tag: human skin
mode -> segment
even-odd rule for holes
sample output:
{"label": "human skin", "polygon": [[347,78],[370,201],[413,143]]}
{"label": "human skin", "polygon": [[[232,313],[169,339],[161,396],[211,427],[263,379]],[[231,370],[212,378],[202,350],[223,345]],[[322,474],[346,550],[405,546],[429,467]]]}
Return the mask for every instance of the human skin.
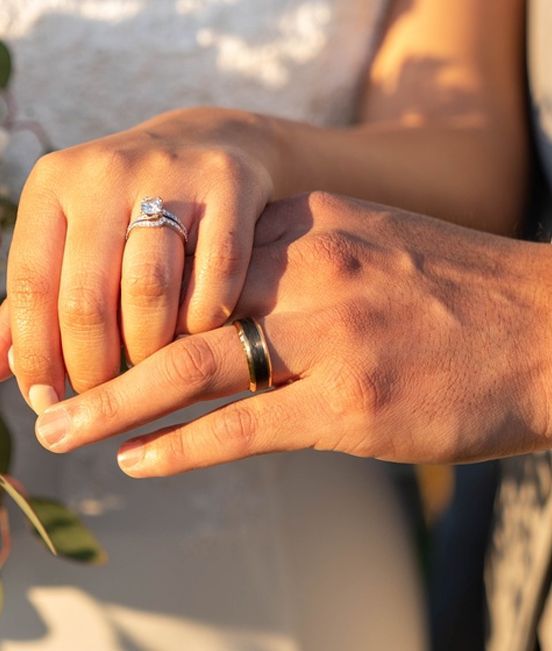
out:
{"label": "human skin", "polygon": [[[257,316],[264,329],[273,361],[275,389],[234,403],[193,421],[141,436],[122,445],[119,466],[132,477],[164,476],[266,452],[312,448],[403,462],[466,462],[550,448],[550,388],[552,384],[552,330],[550,324],[552,249],[549,245],[523,242],[471,230],[412,213],[315,192],[271,204],[258,223],[251,264],[235,315]],[[227,326],[201,334],[189,335],[172,342],[119,377],[47,409],[37,420],[37,438],[51,451],[62,453],[126,431],[198,401],[234,394],[248,387],[247,361],[234,326]]]}
{"label": "human skin", "polygon": [[[240,111],[211,108],[178,110],[158,116],[130,130],[45,156],[34,166],[23,192],[8,264],[9,327],[3,310],[0,357],[7,376],[6,352],[13,336],[14,370],[23,395],[37,412],[63,395],[66,375],[78,393],[111,379],[119,373],[121,346],[132,364],[141,361],[183,332],[196,333],[222,325],[235,307],[248,271],[255,223],[268,201],[304,191],[325,190],[387,203],[489,231],[514,233],[525,190],[527,148],[523,124],[521,0],[464,0],[448,4],[437,0],[397,0],[384,38],[366,77],[366,90],[356,125],[350,128],[320,128]],[[185,258],[181,240],[170,229],[134,230],[125,247],[125,229],[144,195],[159,195],[191,230]],[[183,272],[189,281],[182,287]]]}

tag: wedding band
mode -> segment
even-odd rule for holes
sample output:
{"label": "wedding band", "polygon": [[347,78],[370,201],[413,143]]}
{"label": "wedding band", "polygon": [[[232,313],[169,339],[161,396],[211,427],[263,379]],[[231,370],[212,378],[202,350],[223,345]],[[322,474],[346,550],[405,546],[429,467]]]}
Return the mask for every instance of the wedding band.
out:
{"label": "wedding band", "polygon": [[142,227],[151,228],[167,226],[179,234],[182,238],[185,245],[188,240],[188,231],[178,217],[163,207],[163,200],[159,197],[145,197],[141,200],[139,216],[130,223],[127,228],[125,239],[128,240],[130,234],[133,229]]}
{"label": "wedding band", "polygon": [[268,346],[262,329],[259,323],[252,318],[234,320],[233,324],[236,328],[246,355],[249,373],[249,391],[255,392],[272,387],[272,366]]}
{"label": "wedding band", "polygon": [[153,228],[167,226],[176,232],[180,235],[185,244],[188,240],[186,228],[177,221],[164,215],[155,219],[147,218],[139,218],[131,222],[128,227],[126,233],[126,239],[128,240],[130,234],[133,229],[142,227],[149,228]]}

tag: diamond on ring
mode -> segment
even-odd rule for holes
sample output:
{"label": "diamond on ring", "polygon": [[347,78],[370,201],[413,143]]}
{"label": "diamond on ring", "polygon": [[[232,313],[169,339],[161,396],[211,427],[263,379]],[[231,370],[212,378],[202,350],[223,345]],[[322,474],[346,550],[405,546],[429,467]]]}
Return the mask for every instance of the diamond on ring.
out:
{"label": "diamond on ring", "polygon": [[146,197],[141,201],[140,208],[140,212],[149,217],[153,217],[157,216],[161,214],[163,210],[163,200],[159,197]]}
{"label": "diamond on ring", "polygon": [[134,228],[143,227],[158,227],[167,226],[179,234],[185,243],[188,241],[188,231],[178,217],[163,207],[163,200],[159,197],[146,197],[141,200],[139,216],[128,225],[126,233],[126,240]]}

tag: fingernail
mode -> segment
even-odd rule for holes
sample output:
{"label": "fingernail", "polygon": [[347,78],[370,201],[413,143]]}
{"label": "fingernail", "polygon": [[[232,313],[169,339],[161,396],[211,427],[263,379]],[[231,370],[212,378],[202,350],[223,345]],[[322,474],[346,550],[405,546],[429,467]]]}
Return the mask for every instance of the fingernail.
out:
{"label": "fingernail", "polygon": [[35,384],[30,387],[28,395],[30,404],[33,410],[39,415],[46,409],[56,403],[60,400],[55,390],[52,386],[43,384]]}
{"label": "fingernail", "polygon": [[128,470],[140,463],[143,460],[145,452],[145,448],[142,442],[138,441],[132,441],[119,451],[117,459],[120,467],[124,470]]}
{"label": "fingernail", "polygon": [[35,427],[36,435],[42,445],[49,448],[60,443],[66,437],[70,430],[71,420],[66,410],[61,408],[53,408],[42,413],[37,420]]}
{"label": "fingernail", "polygon": [[15,374],[15,373],[13,346],[10,346],[10,347],[7,354],[9,367],[12,373]]}

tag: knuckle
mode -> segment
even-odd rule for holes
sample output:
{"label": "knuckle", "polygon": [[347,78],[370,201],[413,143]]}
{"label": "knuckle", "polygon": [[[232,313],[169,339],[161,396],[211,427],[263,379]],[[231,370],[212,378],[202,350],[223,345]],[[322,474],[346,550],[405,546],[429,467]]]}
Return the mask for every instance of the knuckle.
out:
{"label": "knuckle", "polygon": [[361,273],[363,267],[360,254],[355,243],[351,241],[347,234],[338,230],[332,230],[313,234],[304,244],[305,248],[302,252],[318,270],[336,281],[340,279],[347,280]]}
{"label": "knuckle", "polygon": [[338,196],[325,191],[316,190],[307,194],[307,202],[312,212],[317,213],[327,211],[333,211],[341,209],[346,204],[345,200]]}
{"label": "knuckle", "polygon": [[74,391],[78,394],[84,393],[96,387],[102,381],[95,381],[81,375],[77,375],[72,371],[68,371],[71,385]]}
{"label": "knuckle", "polygon": [[143,263],[133,265],[124,273],[122,281],[122,288],[126,298],[134,305],[147,307],[153,303],[158,304],[160,300],[168,297],[171,287],[171,274],[168,266],[159,262]]}
{"label": "knuckle", "polygon": [[162,146],[158,146],[150,150],[147,156],[148,162],[153,168],[162,170],[170,169],[181,157],[180,151],[176,145],[171,145],[170,141],[165,141]]}
{"label": "knuckle", "polygon": [[232,277],[238,275],[247,267],[250,258],[246,255],[237,241],[237,235],[227,237],[217,244],[210,253],[205,266],[204,275],[211,274],[224,278]]}
{"label": "knuckle", "polygon": [[209,169],[214,176],[231,181],[239,181],[243,176],[246,170],[246,165],[243,156],[233,150],[227,149],[216,149],[209,152]]}
{"label": "knuckle", "polygon": [[51,293],[51,284],[47,277],[36,270],[29,266],[24,266],[18,270],[16,275],[9,280],[9,288],[10,304],[16,310],[31,310],[45,303],[49,300]]}
{"label": "knuckle", "polygon": [[104,144],[87,144],[77,148],[74,153],[81,173],[81,177],[98,181],[103,181],[107,180],[110,184],[119,184],[123,178],[131,176],[137,155],[128,147],[116,146]]}
{"label": "knuckle", "polygon": [[120,412],[120,403],[118,398],[114,392],[103,389],[98,389],[90,393],[87,399],[86,407],[87,413],[91,421],[101,420],[111,422],[116,420]]}
{"label": "knuckle", "polygon": [[118,176],[123,173],[131,171],[136,158],[136,154],[130,147],[112,146],[105,146],[89,151],[89,159],[92,164],[100,166],[97,168],[104,174],[109,176],[114,175]]}
{"label": "knuckle", "polygon": [[148,454],[150,464],[155,467],[155,475],[162,477],[172,475],[180,469],[185,461],[189,460],[190,455],[183,428],[162,437],[152,445],[150,443]]}
{"label": "knuckle", "polygon": [[32,351],[28,349],[24,349],[22,352],[18,351],[15,358],[16,362],[16,367],[19,375],[23,375],[29,377],[48,377],[51,371],[52,365],[52,359],[46,355]]}
{"label": "knuckle", "polygon": [[83,393],[100,385],[116,377],[119,373],[119,365],[106,366],[102,368],[95,367],[97,366],[91,363],[89,348],[88,353],[79,359],[66,358],[67,369],[71,385],[77,393]]}
{"label": "knuckle", "polygon": [[418,252],[407,248],[397,248],[388,254],[389,261],[396,276],[406,278],[414,278],[420,270],[424,270],[427,264],[425,256],[422,252]]}
{"label": "knuckle", "polygon": [[58,176],[61,168],[64,163],[65,157],[62,151],[46,153],[36,161],[29,175],[29,181],[47,187],[51,182],[53,178]]}
{"label": "knuckle", "polygon": [[190,306],[187,318],[187,328],[189,332],[193,334],[206,332],[222,326],[227,321],[232,310],[223,305],[205,307],[197,302]]}
{"label": "knuckle", "polygon": [[165,358],[165,373],[170,384],[178,386],[189,387],[195,391],[206,390],[212,383],[217,370],[216,358],[211,346],[203,339],[192,336],[179,341]]}
{"label": "knuckle", "polygon": [[212,427],[212,433],[215,440],[221,448],[226,448],[230,447],[238,456],[246,456],[253,448],[253,440],[255,436],[256,428],[255,418],[251,409],[240,404],[236,404],[229,407],[218,415],[214,420]]}
{"label": "knuckle", "polygon": [[87,287],[75,286],[66,290],[61,297],[59,308],[59,313],[60,321],[69,328],[80,329],[88,329],[92,328],[103,327],[107,318],[106,307],[102,298],[101,294]]}

